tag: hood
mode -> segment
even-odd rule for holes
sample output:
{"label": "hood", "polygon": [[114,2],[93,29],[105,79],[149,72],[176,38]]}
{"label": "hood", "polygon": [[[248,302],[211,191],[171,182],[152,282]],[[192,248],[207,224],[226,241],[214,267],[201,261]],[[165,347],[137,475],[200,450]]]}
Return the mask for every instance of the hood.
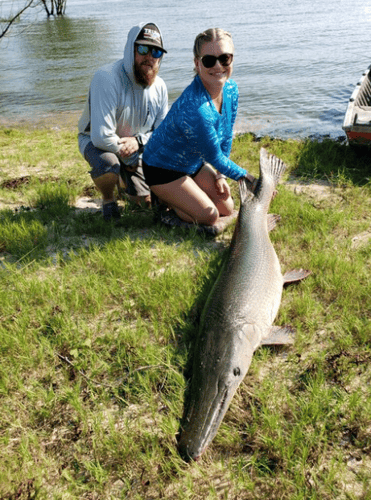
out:
{"label": "hood", "polygon": [[160,33],[162,41],[163,43],[163,37],[160,29],[157,24],[151,21],[147,21],[139,24],[131,28],[128,34],[127,41],[124,50],[124,68],[126,73],[132,82],[135,83],[134,72],[134,44],[142,28],[147,24],[151,23],[155,25],[158,29]]}

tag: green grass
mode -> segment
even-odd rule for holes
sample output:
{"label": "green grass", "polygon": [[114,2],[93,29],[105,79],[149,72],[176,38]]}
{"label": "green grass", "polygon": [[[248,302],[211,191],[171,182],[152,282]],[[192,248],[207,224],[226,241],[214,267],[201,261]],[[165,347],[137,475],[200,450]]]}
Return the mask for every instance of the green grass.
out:
{"label": "green grass", "polygon": [[[203,304],[217,274],[233,228],[215,240],[177,229],[170,230],[152,223],[152,212],[122,203],[122,225],[103,225],[101,216],[71,208],[77,197],[88,194],[97,198],[84,161],[78,154],[74,131],[0,129],[0,419],[0,499],[12,499],[234,499],[279,499],[290,500],[371,499],[371,446],[371,241],[359,237],[368,232],[371,203],[370,164],[367,154],[355,151],[336,141],[282,141],[245,135],[235,138],[232,157],[257,176],[260,146],[281,157],[288,167],[284,180],[331,182],[325,196],[311,191],[296,192],[284,181],[270,210],[283,218],[270,235],[284,271],[297,267],[309,268],[313,273],[304,282],[285,289],[276,324],[291,324],[297,332],[294,347],[257,350],[248,374],[235,396],[216,437],[199,462],[186,465],[177,454],[176,437],[182,412],[187,370]],[[230,182],[237,200],[236,183]]]}

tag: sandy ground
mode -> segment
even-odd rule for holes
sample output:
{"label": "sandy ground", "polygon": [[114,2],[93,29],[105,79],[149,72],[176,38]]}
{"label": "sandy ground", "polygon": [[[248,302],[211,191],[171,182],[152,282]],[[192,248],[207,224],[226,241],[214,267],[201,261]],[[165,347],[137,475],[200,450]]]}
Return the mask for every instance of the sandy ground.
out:
{"label": "sandy ground", "polygon": [[[285,183],[286,187],[292,190],[295,194],[304,196],[316,200],[321,200],[340,196],[340,189],[332,187],[330,184],[324,181],[315,183],[301,183],[291,179]],[[101,211],[102,204],[101,199],[84,196],[77,199],[74,205],[77,210],[83,210],[90,213],[95,213]],[[352,248],[356,249],[368,243],[371,239],[371,229],[354,236],[352,239]],[[17,208],[17,204],[5,204],[0,202],[0,209],[9,208],[13,210]]]}
{"label": "sandy ground", "polygon": [[101,210],[102,205],[102,201],[99,199],[95,199],[88,197],[81,197],[76,200],[76,201],[74,206],[78,209],[80,209],[85,210],[85,211],[90,213],[94,213]]}
{"label": "sandy ground", "polygon": [[[287,181],[286,186],[296,194],[300,195],[303,194],[310,198],[317,200],[329,199],[339,197],[341,192],[340,188],[335,188],[325,181],[319,181],[315,183],[299,183],[295,180],[292,179]],[[371,229],[358,234],[353,237],[351,245],[354,250],[368,243],[371,239]]]}
{"label": "sandy ground", "polygon": [[[332,198],[340,196],[340,189],[335,188],[325,181],[321,181],[314,183],[299,183],[295,180],[289,180],[284,184],[297,195],[304,195],[307,197],[317,200]],[[77,199],[75,205],[77,209],[82,209],[93,213],[101,210],[101,200],[87,197],[82,197]],[[365,231],[357,235],[352,238],[352,248],[356,249],[363,245],[368,243],[371,239],[371,228],[369,231]]]}

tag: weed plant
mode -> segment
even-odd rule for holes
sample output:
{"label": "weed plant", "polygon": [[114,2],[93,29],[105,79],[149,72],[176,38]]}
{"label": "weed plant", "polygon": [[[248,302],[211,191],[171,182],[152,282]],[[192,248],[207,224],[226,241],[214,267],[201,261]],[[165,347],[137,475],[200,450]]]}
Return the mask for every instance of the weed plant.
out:
{"label": "weed plant", "polygon": [[[121,225],[104,224],[101,215],[74,210],[73,204],[77,196],[96,195],[83,160],[79,157],[74,133],[68,131],[1,129],[0,134],[0,201],[0,370],[0,498],[77,499],[275,499],[294,500],[371,499],[371,306],[371,257],[369,216],[371,205],[368,156],[337,141],[283,141],[246,135],[235,138],[232,158],[257,176],[260,146],[281,157],[289,167],[270,210],[281,215],[281,222],[270,235],[284,271],[300,267],[311,269],[312,275],[300,284],[285,289],[276,324],[292,324],[297,334],[292,348],[266,348],[256,351],[250,371],[238,390],[214,441],[198,463],[185,464],[177,454],[176,440],[199,315],[228,248],[233,227],[216,240],[154,224],[151,211],[123,204]],[[313,180],[330,183],[325,193],[293,190],[288,180],[306,184]],[[238,204],[236,183],[230,183]]]}

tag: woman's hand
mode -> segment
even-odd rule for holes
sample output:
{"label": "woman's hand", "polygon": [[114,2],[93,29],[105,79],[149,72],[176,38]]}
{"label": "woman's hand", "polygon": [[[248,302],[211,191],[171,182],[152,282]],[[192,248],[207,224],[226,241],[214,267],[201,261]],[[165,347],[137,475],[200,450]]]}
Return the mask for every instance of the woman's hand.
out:
{"label": "woman's hand", "polygon": [[258,182],[258,181],[259,180],[252,175],[248,173],[247,173],[245,177],[249,182],[251,184],[247,186],[253,194],[255,190]]}
{"label": "woman's hand", "polygon": [[231,193],[230,191],[230,187],[225,178],[223,177],[218,177],[220,178],[216,178],[216,190],[218,195],[220,196],[221,200],[225,200],[229,198]]}
{"label": "woman's hand", "polygon": [[[258,180],[258,179],[253,176],[252,175],[247,173],[245,177],[250,183],[250,186],[248,186],[252,193],[254,193],[257,186]],[[272,200],[276,197],[277,193],[277,192],[276,188],[273,192],[272,196]]]}

